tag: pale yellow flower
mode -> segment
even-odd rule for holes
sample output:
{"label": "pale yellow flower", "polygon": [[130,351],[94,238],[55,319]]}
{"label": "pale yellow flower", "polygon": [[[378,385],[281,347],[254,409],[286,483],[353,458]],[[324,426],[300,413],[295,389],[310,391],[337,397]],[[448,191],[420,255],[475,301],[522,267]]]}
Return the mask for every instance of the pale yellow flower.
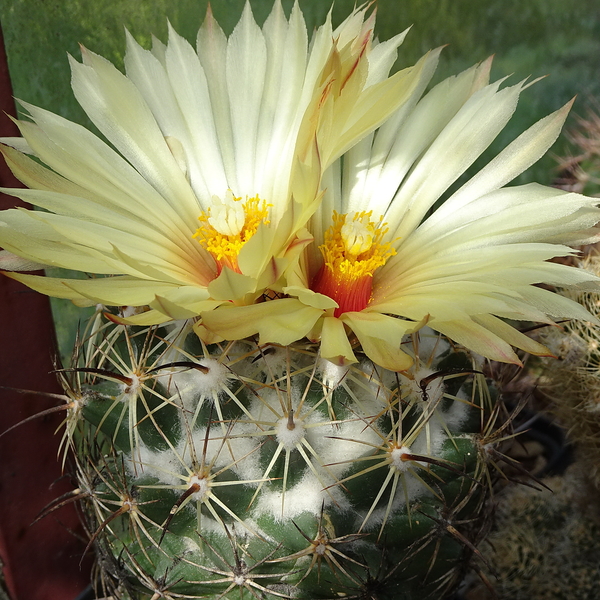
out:
{"label": "pale yellow flower", "polygon": [[[127,322],[149,324],[195,316],[222,303],[251,304],[276,282],[310,238],[304,227],[318,205],[320,174],[350,146],[380,125],[418,87],[426,61],[388,78],[388,74],[403,34],[381,45],[373,41],[373,15],[367,17],[367,6],[357,9],[334,31],[329,18],[310,41],[302,13],[296,3],[287,19],[278,0],[262,29],[254,21],[249,3],[229,39],[209,13],[198,34],[196,50],[170,27],[168,45],[155,41],[152,50],[143,50],[128,34],[125,76],[102,57],[83,49],[83,64],[71,59],[73,93],[108,144],[81,126],[39,108],[23,103],[32,121],[18,121],[23,138],[7,139],[3,152],[11,169],[30,190],[6,190],[46,211],[5,210],[0,217],[0,246],[28,261],[95,274],[89,279],[44,278],[15,273],[11,276],[44,293],[79,303],[151,307]],[[24,262],[4,259],[1,264],[23,268]]]}
{"label": "pale yellow flower", "polygon": [[[572,254],[571,246],[596,240],[600,212],[595,199],[533,184],[503,187],[542,156],[557,137],[570,105],[544,118],[507,146],[498,156],[452,194],[448,190],[501,131],[514,112],[523,83],[501,89],[500,82],[489,84],[489,61],[437,85],[418,102],[399,110],[379,129],[356,145],[324,174],[325,198],[309,224],[316,243],[306,248],[295,268],[287,272],[287,285],[280,290],[289,297],[253,306],[252,321],[236,325],[236,309],[221,308],[205,318],[204,326],[228,338],[259,332],[262,342],[289,343],[293,335],[321,341],[322,357],[341,364],[357,361],[354,350],[361,348],[376,364],[401,371],[409,367],[412,359],[401,350],[403,336],[425,324],[489,359],[519,363],[511,345],[538,355],[548,351],[505,321],[512,320],[552,323],[554,318],[593,319],[582,306],[535,284],[545,283],[560,286],[598,286],[596,278],[582,270],[550,262],[551,258]],[[436,208],[443,195],[450,196]]]}

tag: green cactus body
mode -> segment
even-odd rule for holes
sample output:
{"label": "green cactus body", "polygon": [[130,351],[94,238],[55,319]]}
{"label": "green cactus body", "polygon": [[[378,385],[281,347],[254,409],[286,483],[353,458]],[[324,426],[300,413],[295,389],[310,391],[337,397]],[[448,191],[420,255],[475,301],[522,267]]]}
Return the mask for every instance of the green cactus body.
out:
{"label": "green cactus body", "polygon": [[455,583],[477,537],[487,488],[481,467],[480,421],[492,402],[485,379],[474,367],[473,358],[425,329],[406,346],[416,359],[411,371],[398,374],[374,367],[369,361],[343,368],[319,359],[314,345],[258,347],[253,340],[203,347],[187,324],[160,328],[134,328],[102,322],[97,315],[80,350],[77,366],[65,373],[71,397],[78,397],[77,425],[69,428],[79,461],[79,487],[85,495],[88,524],[106,571],[104,581],[117,596],[137,598],[237,598],[241,597],[348,598],[436,598]]}

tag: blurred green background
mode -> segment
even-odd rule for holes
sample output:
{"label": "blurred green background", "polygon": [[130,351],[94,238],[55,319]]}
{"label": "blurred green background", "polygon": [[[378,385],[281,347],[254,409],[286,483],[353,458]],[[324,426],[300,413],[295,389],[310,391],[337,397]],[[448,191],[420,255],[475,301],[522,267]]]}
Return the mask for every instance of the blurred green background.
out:
{"label": "blurred green background", "polygon": [[[494,54],[493,80],[510,75],[513,83],[527,77],[549,76],[523,92],[518,109],[508,126],[471,171],[478,168],[536,120],[557,109],[574,96],[579,96],[566,127],[573,126],[576,114],[583,115],[594,98],[600,102],[600,2],[595,0],[377,0],[377,34],[382,41],[412,25],[411,31],[400,50],[397,68],[410,65],[431,48],[446,44],[435,81],[455,73]],[[70,119],[89,125],[86,117],[71,95],[67,52],[79,58],[79,43],[122,66],[126,27],[143,46],[150,47],[152,33],[166,42],[168,18],[178,32],[193,42],[208,4],[208,0],[0,0],[0,14],[15,96],[58,113]],[[552,154],[563,156],[570,152],[564,135],[548,155],[519,178],[516,184],[534,180],[549,185],[556,176],[556,161]],[[211,0],[212,9],[226,33],[230,33],[240,16],[245,0]],[[324,21],[330,6],[329,0],[299,0],[310,31]],[[336,0],[333,10],[334,25],[340,23],[354,5],[354,0]],[[256,19],[262,24],[271,9],[272,0],[250,0]],[[73,339],[72,326],[66,332],[58,325],[62,348],[70,348]],[[68,313],[63,322],[81,319],[80,311],[63,306]],[[282,0],[284,8],[288,13],[294,0]]]}

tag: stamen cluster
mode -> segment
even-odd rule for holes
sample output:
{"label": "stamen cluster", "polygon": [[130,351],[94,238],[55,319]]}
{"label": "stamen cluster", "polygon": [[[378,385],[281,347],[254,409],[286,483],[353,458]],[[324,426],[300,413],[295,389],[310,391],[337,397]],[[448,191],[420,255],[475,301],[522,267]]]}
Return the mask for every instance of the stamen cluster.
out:
{"label": "stamen cluster", "polygon": [[335,300],[339,306],[335,312],[335,316],[351,311],[360,311],[368,305],[371,297],[373,273],[385,264],[388,259],[396,253],[389,242],[384,243],[383,239],[388,231],[382,217],[377,221],[371,220],[372,211],[355,212],[350,220],[348,214],[340,214],[334,211],[332,219],[333,225],[324,233],[324,243],[319,248],[325,262],[315,277],[311,286],[313,290],[326,295]]}
{"label": "stamen cluster", "polygon": [[218,273],[225,266],[236,272],[240,272],[238,264],[238,256],[243,246],[256,232],[260,224],[269,224],[269,204],[257,195],[242,202],[241,197],[235,197],[229,190],[224,202],[214,203],[218,210],[208,207],[207,211],[203,211],[198,218],[201,225],[193,236],[203,245],[214,258],[217,264]]}

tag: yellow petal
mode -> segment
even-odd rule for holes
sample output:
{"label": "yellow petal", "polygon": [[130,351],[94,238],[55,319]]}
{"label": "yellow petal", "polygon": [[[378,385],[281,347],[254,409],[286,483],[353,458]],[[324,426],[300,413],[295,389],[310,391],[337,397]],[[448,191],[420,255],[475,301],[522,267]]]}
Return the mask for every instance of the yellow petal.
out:
{"label": "yellow petal", "polygon": [[542,356],[552,356],[550,350],[540,343],[532,339],[500,319],[491,315],[481,315],[472,318],[473,320],[487,329],[511,345],[521,349],[531,354]]}
{"label": "yellow petal", "polygon": [[471,320],[451,321],[438,322],[434,320],[430,324],[431,328],[440,332],[471,350],[487,358],[501,362],[513,363],[522,366],[521,362],[508,343],[496,335],[490,332],[487,328],[480,325]]}
{"label": "yellow petal", "polygon": [[296,297],[305,305],[324,310],[330,309],[339,307],[336,301],[325,295],[318,293],[306,288],[298,286],[285,286],[282,290],[285,294]]}
{"label": "yellow petal", "polygon": [[237,298],[242,298],[256,289],[256,280],[251,277],[235,272],[227,267],[224,267],[222,271],[218,277],[208,284],[208,290],[210,296],[216,300],[226,301]]}
{"label": "yellow petal", "polygon": [[260,337],[259,343],[274,343],[286,345],[305,337],[324,311],[303,305],[298,299],[281,299],[248,306],[222,306],[213,311],[202,313],[202,324],[209,330],[225,339],[232,340],[247,338],[258,333]]}
{"label": "yellow petal", "polygon": [[96,302],[90,300],[84,296],[72,289],[65,283],[69,281],[61,279],[13,272],[3,272],[3,274],[24,284],[28,287],[43,294],[54,297],[72,300],[80,306],[93,306]]}
{"label": "yellow petal", "polygon": [[139,326],[144,326],[159,325],[167,322],[172,321],[171,317],[157,310],[150,310],[127,317],[123,317],[110,313],[105,313],[105,316],[111,321],[119,324]]}
{"label": "yellow petal", "polygon": [[353,352],[343,323],[340,319],[333,317],[324,317],[321,335],[321,344],[320,351],[321,357],[339,366],[344,366],[358,361]]}
{"label": "yellow petal", "polygon": [[357,337],[364,351],[371,360],[378,365],[393,371],[403,371],[409,368],[413,362],[412,358],[400,349],[403,336],[420,329],[425,323],[426,319],[418,323],[398,319],[377,313],[355,312],[343,313],[340,318],[349,325]]}
{"label": "yellow petal", "polygon": [[223,342],[224,338],[215,334],[209,330],[203,325],[201,321],[196,321],[193,326],[194,331],[199,339],[207,345]]}
{"label": "yellow petal", "polygon": [[273,242],[275,235],[275,228],[269,227],[265,224],[261,223],[252,237],[244,243],[237,257],[239,267],[242,273],[254,278],[258,277],[263,270],[270,259],[273,255]]}
{"label": "yellow petal", "polygon": [[23,258],[6,250],[0,250],[0,270],[15,271],[35,271],[44,269],[46,265]]}
{"label": "yellow petal", "polygon": [[287,258],[278,258],[272,257],[270,261],[266,264],[264,269],[256,281],[256,289],[265,289],[273,287],[281,277],[288,266],[289,262]]}
{"label": "yellow petal", "polygon": [[[111,277],[90,279],[77,279],[63,280],[65,285],[93,303],[98,303],[110,306],[143,306],[149,304],[155,297],[157,293],[163,295],[176,288],[173,284],[139,279],[126,276]],[[205,291],[198,288],[199,292]]]}
{"label": "yellow petal", "polygon": [[201,301],[189,304],[176,302],[166,297],[157,295],[154,301],[150,303],[150,307],[162,313],[171,319],[176,320],[188,319],[196,317],[204,310],[210,310],[221,304],[221,302],[207,301]]}

